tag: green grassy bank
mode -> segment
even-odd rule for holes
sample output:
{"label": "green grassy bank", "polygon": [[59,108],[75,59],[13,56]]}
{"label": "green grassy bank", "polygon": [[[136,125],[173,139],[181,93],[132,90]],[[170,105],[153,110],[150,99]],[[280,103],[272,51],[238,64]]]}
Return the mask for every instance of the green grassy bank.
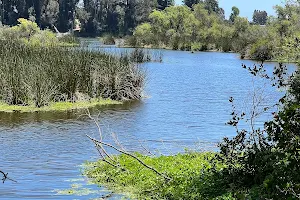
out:
{"label": "green grassy bank", "polygon": [[[137,160],[125,155],[119,155],[112,157],[119,162],[119,167],[116,168],[101,160],[97,162],[92,162],[86,163],[84,172],[94,183],[107,188],[115,193],[121,194],[132,199],[163,199],[168,200],[189,199],[200,200],[204,199],[223,200],[248,200],[271,199],[282,199],[283,195],[276,195],[276,192],[270,190],[266,184],[253,185],[249,187],[238,186],[231,182],[231,176],[228,172],[228,166],[224,163],[215,158],[220,154],[211,152],[199,153],[193,152],[183,154],[179,154],[172,156],[165,156],[155,157],[145,156],[136,153],[135,155],[145,163],[172,179],[169,181],[138,163]],[[292,200],[297,198],[288,198]]]}
{"label": "green grassy bank", "polygon": [[[222,177],[222,173],[221,172],[224,167],[220,162],[212,160],[216,153],[188,153],[186,154],[178,154],[174,156],[165,156],[155,157],[143,156],[137,153],[136,155],[147,164],[153,167],[166,175],[172,179],[171,181],[167,181],[163,178],[157,175],[152,171],[144,167],[135,160],[125,155],[114,156],[114,159],[118,160],[120,164],[121,168],[115,168],[105,162],[101,161],[94,163],[87,163],[85,170],[86,175],[94,180],[94,182],[109,189],[118,193],[121,193],[134,199],[234,199],[232,194],[228,188],[227,184]],[[123,167],[127,170],[122,170]]]}
{"label": "green grassy bank", "polygon": [[79,109],[84,109],[93,107],[98,106],[105,106],[112,105],[121,104],[122,102],[109,99],[93,99],[89,101],[68,102],[52,102],[47,106],[40,107],[36,107],[36,106],[31,104],[31,105],[24,106],[18,105],[9,105],[3,102],[0,102],[0,112],[28,112],[49,111],[65,111]]}

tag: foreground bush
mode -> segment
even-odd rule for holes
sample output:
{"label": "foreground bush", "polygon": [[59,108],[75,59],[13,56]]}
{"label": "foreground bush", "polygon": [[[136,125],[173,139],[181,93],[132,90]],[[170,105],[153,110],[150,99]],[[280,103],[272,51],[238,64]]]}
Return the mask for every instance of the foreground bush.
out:
{"label": "foreground bush", "polygon": [[[272,121],[266,122],[264,129],[256,129],[252,123],[251,130],[239,129],[240,121],[249,119],[253,122],[260,111],[257,109],[261,106],[258,101],[254,100],[254,105],[255,109],[252,110],[250,116],[245,117],[245,113],[238,113],[233,105],[232,119],[228,123],[236,128],[237,135],[233,138],[225,138],[220,145],[220,156],[218,160],[227,166],[224,170],[224,176],[230,182],[232,187],[250,190],[254,187],[259,188],[260,199],[300,199],[300,175],[299,171],[300,165],[300,104],[299,91],[300,85],[299,72],[295,72],[293,76],[287,77],[286,68],[281,63],[273,72],[274,77],[270,77],[264,73],[263,64],[259,67],[248,68],[251,74],[272,80],[274,86],[281,88],[287,84],[290,86],[286,95],[278,101],[280,108],[278,113],[274,112]],[[268,110],[268,107],[264,107],[263,110]],[[233,103],[232,97],[229,101]]]}
{"label": "foreground bush", "polygon": [[50,102],[65,101],[69,101],[74,102],[82,100],[89,100],[93,98],[109,98],[113,100],[125,100],[140,99],[144,81],[144,75],[138,67],[128,62],[124,62],[120,59],[108,54],[77,49],[67,49],[59,47],[46,47],[38,46],[32,47],[15,41],[1,40],[0,43],[0,100],[10,105],[34,105],[38,107],[49,105]]}

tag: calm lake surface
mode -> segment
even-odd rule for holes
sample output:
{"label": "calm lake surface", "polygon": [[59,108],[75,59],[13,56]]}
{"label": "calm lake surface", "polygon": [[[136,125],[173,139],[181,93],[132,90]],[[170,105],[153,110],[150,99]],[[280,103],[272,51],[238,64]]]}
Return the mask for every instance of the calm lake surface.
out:
{"label": "calm lake surface", "polygon": [[[98,114],[102,124],[104,133],[115,132],[127,148],[134,150],[139,140],[152,151],[158,154],[170,154],[183,151],[185,147],[201,150],[214,150],[216,144],[225,136],[232,137],[235,133],[234,128],[224,125],[230,118],[231,106],[228,100],[231,96],[235,98],[238,107],[247,111],[251,101],[254,88],[260,87],[263,92],[269,106],[283,95],[264,81],[252,78],[246,70],[241,68],[241,64],[254,65],[252,61],[239,60],[238,54],[209,52],[194,53],[178,51],[163,50],[163,63],[153,62],[142,65],[147,74],[147,81],[145,91],[146,98],[139,102],[128,103],[124,105],[93,109],[92,114]],[[69,111],[71,112],[33,113],[28,114],[16,113],[0,113],[0,169],[9,173],[10,177],[18,181],[18,184],[8,181],[4,184],[0,183],[0,199],[91,199],[99,197],[109,192],[102,188],[88,184],[88,180],[81,176],[81,166],[86,160],[97,160],[97,153],[92,144],[85,135],[88,134],[97,137],[97,128],[93,121],[82,115],[84,111]],[[73,186],[79,190],[79,194],[67,195],[61,195],[56,191],[69,189]],[[264,115],[256,121],[259,127],[265,120],[270,119],[270,115]],[[267,63],[265,68],[271,72],[275,64]],[[99,49],[98,43],[92,43],[89,48]],[[116,48],[106,48],[102,50],[115,51],[124,51]],[[113,195],[111,199],[120,199],[119,195]],[[242,125],[247,128],[247,123]]]}

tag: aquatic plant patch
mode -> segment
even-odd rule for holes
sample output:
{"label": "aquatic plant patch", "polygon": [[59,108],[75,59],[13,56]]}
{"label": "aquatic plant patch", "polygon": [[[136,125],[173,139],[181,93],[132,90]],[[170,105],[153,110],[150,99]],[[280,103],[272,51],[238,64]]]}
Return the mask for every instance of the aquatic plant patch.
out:
{"label": "aquatic plant patch", "polygon": [[212,160],[215,154],[216,153],[196,153],[178,154],[174,156],[163,156],[157,157],[145,156],[136,153],[135,155],[144,162],[171,178],[170,182],[159,176],[152,171],[139,164],[135,159],[122,154],[114,157],[120,164],[121,168],[116,168],[101,160],[95,163],[87,163],[85,169],[85,173],[88,177],[93,178],[94,182],[102,186],[105,186],[114,191],[122,193],[130,197],[138,199],[212,199],[220,197],[229,197],[232,195],[227,190],[227,185],[224,185],[224,180],[210,169],[215,168],[219,172],[223,168],[222,164]]}

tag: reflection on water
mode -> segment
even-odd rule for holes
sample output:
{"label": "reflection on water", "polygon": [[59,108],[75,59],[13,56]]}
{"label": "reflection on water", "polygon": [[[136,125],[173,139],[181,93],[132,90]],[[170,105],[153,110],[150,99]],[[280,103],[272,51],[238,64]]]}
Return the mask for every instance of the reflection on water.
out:
{"label": "reflection on water", "polygon": [[[118,134],[121,140],[125,141],[128,148],[135,146],[137,140],[145,142],[148,148],[152,150],[159,149],[160,153],[171,153],[182,151],[184,147],[191,147],[197,144],[200,148],[205,149],[219,141],[224,136],[232,136],[236,133],[232,128],[224,125],[230,117],[229,113],[231,108],[228,100],[231,95],[236,98],[239,107],[247,109],[247,101],[250,97],[253,86],[261,86],[268,101],[274,103],[282,94],[259,79],[253,79],[246,70],[242,69],[241,64],[254,65],[252,61],[242,61],[238,59],[236,54],[216,53],[194,53],[164,50],[164,63],[148,63],[143,66],[147,72],[147,85],[144,91],[151,97],[139,102],[134,102],[102,108],[94,108],[91,113],[98,114],[101,121],[104,126],[104,132],[112,131]],[[57,194],[56,190],[64,190],[70,188],[74,184],[78,184],[88,191],[99,191],[95,185],[88,185],[86,180],[80,175],[80,165],[87,160],[95,160],[98,156],[92,144],[84,135],[88,134],[97,137],[98,133],[93,121],[84,115],[86,111],[68,111],[70,112],[0,113],[0,169],[8,173],[12,178],[16,179],[18,183],[7,182],[0,185],[0,199],[86,199],[99,197],[108,191],[101,191],[97,193],[91,192],[86,195],[76,195],[64,196]],[[265,114],[256,123],[260,125],[269,117]],[[267,71],[272,72],[274,64],[270,63],[266,65]],[[96,49],[98,44],[94,43],[89,48]],[[118,195],[111,198],[118,199]],[[107,50],[113,51],[114,47]],[[78,181],[72,182],[75,178]]]}
{"label": "reflection on water", "polygon": [[[59,112],[52,111],[44,112],[23,113],[19,112],[9,112],[11,113],[0,112],[0,126],[9,126],[7,127],[16,126],[20,126],[27,123],[34,122],[54,122],[70,120],[74,119],[78,120],[83,119],[87,113],[88,112],[84,109],[80,110],[75,110]],[[126,111],[132,108],[139,106],[142,103],[138,101],[133,101],[129,102],[126,102],[121,105],[117,105],[97,106],[88,110],[93,113],[118,111],[119,112]]]}

